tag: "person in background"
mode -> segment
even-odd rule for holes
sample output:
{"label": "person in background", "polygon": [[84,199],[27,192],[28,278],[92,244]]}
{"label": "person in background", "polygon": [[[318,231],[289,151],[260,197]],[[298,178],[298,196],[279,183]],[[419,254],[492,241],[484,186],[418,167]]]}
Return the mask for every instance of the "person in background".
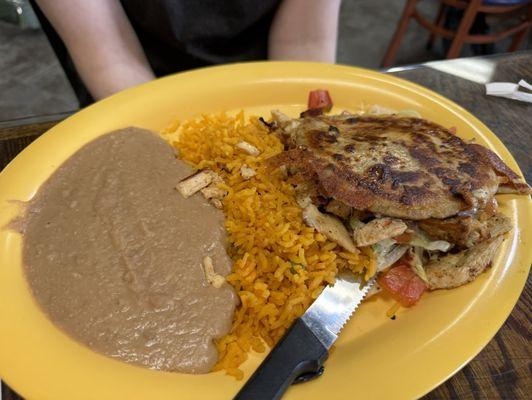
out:
{"label": "person in background", "polygon": [[339,11],[341,0],[121,0],[36,0],[39,7],[63,41],[78,73],[94,99],[101,99],[126,88],[172,73],[198,67],[232,62],[258,60],[263,59],[335,62]]}

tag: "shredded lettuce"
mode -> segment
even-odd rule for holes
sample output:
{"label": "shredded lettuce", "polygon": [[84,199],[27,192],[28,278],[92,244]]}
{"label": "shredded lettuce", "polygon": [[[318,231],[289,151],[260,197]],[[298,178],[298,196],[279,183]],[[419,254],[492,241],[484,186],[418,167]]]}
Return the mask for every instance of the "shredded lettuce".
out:
{"label": "shredded lettuce", "polygon": [[409,243],[410,244],[415,247],[421,247],[426,250],[431,251],[438,251],[447,252],[451,248],[451,244],[449,242],[441,240],[432,241],[425,235],[420,232],[416,232],[416,233]]}
{"label": "shredded lettuce", "polygon": [[428,279],[425,271],[422,265],[422,258],[423,248],[419,247],[414,247],[412,252],[411,250],[412,259],[412,263],[411,264],[413,268],[415,273],[426,283],[428,284]]}
{"label": "shredded lettuce", "polygon": [[372,245],[372,248],[375,253],[380,254],[384,254],[390,251],[392,247],[396,245],[398,243],[394,240],[389,238],[386,238]]}
{"label": "shredded lettuce", "polygon": [[376,256],[376,267],[377,273],[391,266],[403,256],[410,246],[405,245],[400,245],[396,243],[393,239],[385,239],[371,246]]}

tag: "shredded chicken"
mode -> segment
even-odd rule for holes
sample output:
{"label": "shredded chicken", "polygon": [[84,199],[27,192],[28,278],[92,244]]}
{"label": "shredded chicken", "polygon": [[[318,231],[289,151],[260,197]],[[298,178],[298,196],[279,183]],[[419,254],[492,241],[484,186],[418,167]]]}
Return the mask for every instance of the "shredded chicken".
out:
{"label": "shredded chicken", "polygon": [[492,238],[503,234],[509,232],[512,228],[512,222],[510,218],[501,213],[497,213],[486,221],[487,227],[489,233],[488,237]]}
{"label": "shredded chicken", "polygon": [[444,219],[430,219],[419,221],[418,226],[433,240],[444,240],[448,242],[456,244],[460,247],[465,248],[469,248],[487,239],[495,237],[507,232],[512,228],[512,221],[502,213],[497,212],[484,221],[476,217],[455,217]]}
{"label": "shredded chicken", "polygon": [[223,205],[222,201],[228,192],[218,187],[214,184],[212,184],[201,190],[201,192],[206,199],[215,207],[219,209],[223,209]]}
{"label": "shredded chicken", "polygon": [[436,261],[430,262],[425,266],[425,270],[429,285],[429,290],[442,289],[449,289],[463,285],[475,279],[481,273],[482,273],[491,262],[504,238],[502,235],[482,242],[471,248],[455,254],[447,254]]}
{"label": "shredded chicken", "polygon": [[201,192],[206,199],[209,200],[214,199],[223,200],[223,198],[227,195],[227,191],[217,187],[216,185],[209,185],[209,186],[201,190]]}
{"label": "shredded chicken", "polygon": [[256,147],[249,143],[245,141],[241,141],[236,144],[236,147],[250,155],[255,156],[259,156],[260,152]]}
{"label": "shredded chicken", "polygon": [[303,183],[297,184],[294,187],[296,200],[300,208],[302,209],[306,208],[309,204],[312,204],[312,196],[311,198],[312,193],[309,191],[309,187],[308,183],[304,182]]}
{"label": "shredded chicken", "polygon": [[214,271],[214,267],[212,259],[210,256],[205,256],[203,260],[203,265],[205,276],[207,280],[212,286],[216,288],[220,288],[223,284],[225,282],[225,278]]}
{"label": "shredded chicken", "polygon": [[326,236],[330,240],[335,242],[346,250],[353,253],[359,253],[348,231],[339,219],[331,215],[321,213],[314,205],[310,204],[303,210],[303,219],[306,224],[314,228],[319,232]]}
{"label": "shredded chicken", "polygon": [[276,124],[277,127],[282,128],[275,133],[278,135],[284,136],[286,139],[292,136],[289,132],[293,132],[300,124],[300,121],[296,119],[293,119],[278,110],[271,110],[272,119]]}
{"label": "shredded chicken", "polygon": [[403,221],[387,218],[378,218],[369,222],[355,231],[354,235],[357,245],[361,247],[371,245],[381,241],[381,240],[394,237],[400,235],[405,232],[408,227]]}
{"label": "shredded chicken", "polygon": [[290,123],[292,121],[294,121],[291,118],[282,112],[276,109],[271,111],[272,119],[278,123],[282,125]]}
{"label": "shredded chicken", "polygon": [[213,171],[208,169],[204,169],[199,171],[188,177],[179,182],[176,188],[185,198],[187,198],[193,195],[202,189],[208,186],[213,182],[221,180],[221,178]]}
{"label": "shredded chicken", "polygon": [[242,166],[240,169],[240,173],[243,179],[247,180],[251,178],[256,175],[256,173],[254,169],[246,165],[242,165]]}
{"label": "shredded chicken", "polygon": [[335,215],[343,219],[345,219],[349,217],[351,213],[352,209],[351,207],[337,200],[333,199],[327,204],[326,209],[327,212]]}

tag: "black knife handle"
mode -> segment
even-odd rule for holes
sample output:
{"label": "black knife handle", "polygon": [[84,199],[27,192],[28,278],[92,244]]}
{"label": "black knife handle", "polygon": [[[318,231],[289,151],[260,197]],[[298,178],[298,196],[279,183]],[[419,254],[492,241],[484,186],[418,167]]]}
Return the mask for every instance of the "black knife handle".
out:
{"label": "black knife handle", "polygon": [[265,400],[280,399],[289,386],[300,376],[306,374],[320,373],[323,362],[327,359],[328,353],[326,348],[316,337],[301,319],[297,319],[285,335],[273,349],[235,397],[235,400]]}

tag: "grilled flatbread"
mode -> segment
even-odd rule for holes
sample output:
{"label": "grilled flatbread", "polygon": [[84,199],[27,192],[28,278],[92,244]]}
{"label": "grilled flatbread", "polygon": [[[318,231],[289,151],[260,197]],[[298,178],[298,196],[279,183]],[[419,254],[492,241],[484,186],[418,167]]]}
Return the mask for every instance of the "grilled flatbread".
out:
{"label": "grilled flatbread", "polygon": [[288,165],[297,174],[311,180],[321,196],[335,199],[358,210],[364,210],[383,215],[413,220],[436,218],[440,219],[458,215],[473,215],[488,204],[503,182],[505,192],[512,190],[522,193],[530,193],[530,188],[493,153],[479,145],[467,143],[442,126],[422,119],[393,116],[359,116],[344,114],[335,116],[319,115],[292,120],[274,113],[277,120],[277,131],[288,149],[271,161],[276,165]]}

